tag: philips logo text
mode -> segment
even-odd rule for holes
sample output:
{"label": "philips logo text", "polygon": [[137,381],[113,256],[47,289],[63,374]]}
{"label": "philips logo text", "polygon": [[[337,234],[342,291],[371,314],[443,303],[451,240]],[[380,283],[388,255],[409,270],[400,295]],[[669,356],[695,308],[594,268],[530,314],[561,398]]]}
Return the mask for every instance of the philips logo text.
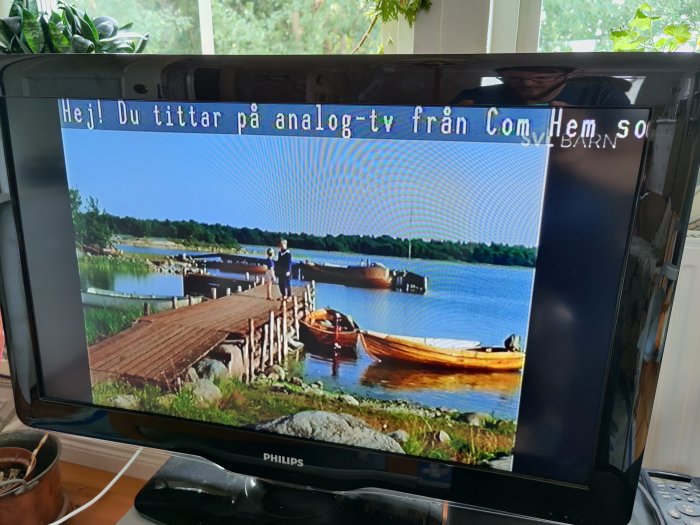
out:
{"label": "philips logo text", "polygon": [[282,464],[286,465],[293,466],[303,467],[303,459],[299,458],[295,458],[265,453],[263,455],[263,460]]}

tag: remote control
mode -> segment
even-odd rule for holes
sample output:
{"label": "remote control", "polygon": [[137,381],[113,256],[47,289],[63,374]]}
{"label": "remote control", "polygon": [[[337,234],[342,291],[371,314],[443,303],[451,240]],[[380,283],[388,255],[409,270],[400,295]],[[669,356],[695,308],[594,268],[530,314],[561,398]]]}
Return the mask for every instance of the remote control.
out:
{"label": "remote control", "polygon": [[651,495],[663,518],[662,525],[670,524],[685,525],[700,525],[700,479],[681,474],[644,469],[642,475],[642,482]]}

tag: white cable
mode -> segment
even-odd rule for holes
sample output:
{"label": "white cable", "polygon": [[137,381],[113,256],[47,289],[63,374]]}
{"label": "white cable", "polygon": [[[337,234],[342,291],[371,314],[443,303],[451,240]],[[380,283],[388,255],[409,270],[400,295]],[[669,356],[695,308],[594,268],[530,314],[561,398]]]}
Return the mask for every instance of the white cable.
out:
{"label": "white cable", "polygon": [[143,450],[140,446],[134,453],[130,459],[122,469],[115,476],[103,490],[91,500],[68,514],[62,518],[49,524],[50,525],[58,525],[70,519],[88,508],[101,499],[114,485],[124,474],[130,467],[138,457]]}

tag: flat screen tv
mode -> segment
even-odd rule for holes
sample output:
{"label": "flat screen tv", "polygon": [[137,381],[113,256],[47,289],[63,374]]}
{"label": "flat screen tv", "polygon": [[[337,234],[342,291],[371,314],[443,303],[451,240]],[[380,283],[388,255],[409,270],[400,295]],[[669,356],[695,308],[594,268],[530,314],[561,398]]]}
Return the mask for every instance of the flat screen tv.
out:
{"label": "flat screen tv", "polygon": [[545,55],[288,57],[68,56],[12,58],[2,63],[2,201],[0,227],[3,308],[18,415],[29,426],[200,455],[238,473],[333,491],[375,486],[513,514],[576,523],[627,523],[634,498],[699,162],[700,58],[696,55],[630,54]]}

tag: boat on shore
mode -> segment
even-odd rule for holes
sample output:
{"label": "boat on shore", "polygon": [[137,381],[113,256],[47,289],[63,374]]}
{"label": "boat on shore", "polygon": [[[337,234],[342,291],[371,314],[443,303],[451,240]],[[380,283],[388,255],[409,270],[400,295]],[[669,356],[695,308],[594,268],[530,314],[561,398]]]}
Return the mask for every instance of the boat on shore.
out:
{"label": "boat on shore", "polygon": [[155,312],[187,306],[191,304],[196,304],[202,301],[202,296],[184,297],[133,294],[101,289],[92,287],[89,287],[81,292],[82,305],[87,306],[93,306],[116,309],[139,308],[143,308],[144,304],[148,304],[150,311]]}
{"label": "boat on shore", "polygon": [[360,334],[360,339],[367,353],[372,357],[381,362],[399,362],[416,366],[449,369],[467,369],[489,371],[517,371],[523,368],[525,354],[518,350],[501,347],[482,347],[479,342],[457,339],[426,338],[394,335],[378,332],[362,330]]}
{"label": "boat on shore", "polygon": [[388,289],[392,287],[393,280],[390,270],[385,266],[380,263],[369,263],[368,265],[350,266],[335,265],[326,263],[323,264],[306,261],[295,266],[300,276],[300,279],[308,281],[314,280],[320,282],[345,285],[354,287]]}
{"label": "boat on shore", "polygon": [[[225,254],[221,253],[211,255],[196,257],[198,259],[205,262],[206,269],[214,269],[228,273],[261,275],[267,273],[266,259],[258,257],[234,254]],[[220,260],[211,260],[215,258]]]}
{"label": "boat on shore", "polygon": [[325,354],[331,354],[335,352],[350,353],[356,356],[356,347],[359,331],[359,327],[352,318],[330,308],[323,308],[312,311],[300,320],[299,326],[301,341],[313,351],[319,351]]}

